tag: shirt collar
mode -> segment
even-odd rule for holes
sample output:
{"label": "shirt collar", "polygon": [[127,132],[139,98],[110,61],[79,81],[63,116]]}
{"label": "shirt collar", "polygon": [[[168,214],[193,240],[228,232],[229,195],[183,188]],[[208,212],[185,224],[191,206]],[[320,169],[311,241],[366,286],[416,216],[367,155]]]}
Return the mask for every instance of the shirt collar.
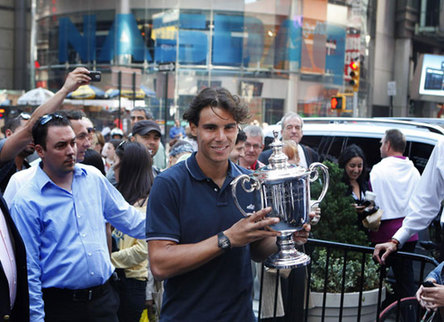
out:
{"label": "shirt collar", "polygon": [[[198,152],[194,152],[189,158],[184,161],[187,169],[190,174],[195,180],[202,181],[208,179],[208,178],[203,172],[200,168],[197,162],[196,157],[196,153]],[[235,164],[230,160],[228,160],[228,163],[227,178],[230,178],[230,181],[239,175],[244,173],[240,168],[239,166]]]}
{"label": "shirt collar", "polygon": [[[40,191],[48,184],[52,184],[55,185],[46,173],[46,172],[43,171],[42,166],[42,161],[40,161],[39,165],[38,163],[38,168],[35,176],[34,179]],[[77,164],[76,163],[74,170],[74,177],[82,176],[86,176],[87,174],[87,170]]]}

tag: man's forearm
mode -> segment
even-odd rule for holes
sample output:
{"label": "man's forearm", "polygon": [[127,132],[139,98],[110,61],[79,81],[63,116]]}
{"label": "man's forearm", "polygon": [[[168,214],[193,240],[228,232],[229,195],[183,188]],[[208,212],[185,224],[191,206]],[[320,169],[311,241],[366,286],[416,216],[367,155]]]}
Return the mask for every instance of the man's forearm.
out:
{"label": "man's forearm", "polygon": [[63,101],[69,92],[73,91],[78,88],[82,84],[87,84],[91,78],[86,74],[90,72],[86,69],[81,67],[82,68],[76,68],[73,72],[69,73],[63,87],[52,97],[46,102],[38,107],[32,114],[30,119],[23,128],[19,129],[10,136],[6,141],[0,153],[0,163],[14,159],[20,151],[22,151],[32,140],[32,128],[35,122],[43,115],[52,113],[61,108]]}

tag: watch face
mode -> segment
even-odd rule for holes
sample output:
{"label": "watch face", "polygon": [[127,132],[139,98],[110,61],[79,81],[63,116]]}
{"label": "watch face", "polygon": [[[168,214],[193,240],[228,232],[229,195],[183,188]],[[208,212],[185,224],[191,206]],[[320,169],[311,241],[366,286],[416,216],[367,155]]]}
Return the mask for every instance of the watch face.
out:
{"label": "watch face", "polygon": [[219,233],[221,234],[218,234],[218,246],[222,249],[227,250],[231,248],[231,244],[230,241],[227,236],[226,237],[223,233]]}

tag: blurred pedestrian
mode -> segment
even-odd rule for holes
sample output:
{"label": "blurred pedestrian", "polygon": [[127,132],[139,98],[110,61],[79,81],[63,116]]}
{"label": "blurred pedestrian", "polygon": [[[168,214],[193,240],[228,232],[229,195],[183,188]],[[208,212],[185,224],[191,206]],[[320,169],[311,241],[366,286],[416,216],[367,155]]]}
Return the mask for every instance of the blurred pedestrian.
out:
{"label": "blurred pedestrian", "polygon": [[88,149],[85,153],[85,157],[81,163],[83,164],[90,165],[96,168],[105,176],[106,174],[105,170],[102,156],[96,151],[92,149]]}
{"label": "blurred pedestrian", "polygon": [[230,159],[233,163],[238,164],[239,164],[239,159],[245,156],[245,141],[247,140],[247,136],[243,130],[239,129],[238,135],[237,135],[234,148],[233,149],[230,154]]}
{"label": "blurred pedestrian", "polygon": [[[26,159],[29,156],[34,153],[34,147],[33,143],[29,143],[26,147],[17,154],[15,158],[6,162],[0,164],[0,190],[3,194],[12,175],[19,171],[26,169],[30,167],[30,165]],[[26,113],[21,113],[20,115],[10,119],[6,123],[4,129],[5,134],[7,138],[11,136],[17,130],[23,129],[30,118],[30,115]]]}
{"label": "blurred pedestrian", "polygon": [[115,161],[115,151],[117,147],[122,141],[123,140],[116,139],[112,139],[108,142],[106,142],[102,151],[102,155],[105,159],[105,171],[108,173],[111,169]]}
{"label": "blurred pedestrian", "polygon": [[179,119],[175,119],[175,125],[170,129],[169,134],[170,140],[177,140],[182,139],[185,135],[185,129],[181,126],[180,121]]}
{"label": "blurred pedestrian", "polygon": [[300,159],[297,147],[297,145],[294,141],[290,140],[285,140],[281,143],[283,144],[282,151],[283,153],[287,155],[288,159],[288,163],[298,165],[300,164]]}
{"label": "blurred pedestrian", "polygon": [[[118,312],[119,322],[139,322],[142,312],[145,307],[145,294],[148,276],[148,249],[145,239],[136,239],[123,233],[119,229],[114,229],[112,234],[113,238],[116,242],[116,248],[111,255],[111,262],[117,269],[119,278],[118,287],[120,298],[120,304]],[[152,159],[147,150],[141,143],[123,141],[116,149],[116,153],[118,157],[118,162],[115,166],[117,184],[116,188],[121,192],[126,201],[136,207],[142,214],[146,214],[146,206],[150,190],[154,179],[152,173]]]}
{"label": "blurred pedestrian", "polygon": [[183,160],[184,158],[188,156],[189,157],[194,152],[193,147],[189,142],[182,140],[178,140],[171,148],[169,154],[169,162],[168,167],[170,167],[174,165],[178,162],[179,159]]}

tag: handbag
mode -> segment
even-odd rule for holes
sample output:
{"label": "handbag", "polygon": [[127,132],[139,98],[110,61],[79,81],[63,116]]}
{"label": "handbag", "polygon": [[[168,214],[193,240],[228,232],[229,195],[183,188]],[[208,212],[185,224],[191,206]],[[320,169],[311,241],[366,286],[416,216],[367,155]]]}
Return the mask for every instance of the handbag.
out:
{"label": "handbag", "polygon": [[378,209],[378,210],[369,215],[365,217],[362,221],[363,226],[371,231],[378,231],[381,223],[382,213],[383,215],[383,211],[382,209]]}

